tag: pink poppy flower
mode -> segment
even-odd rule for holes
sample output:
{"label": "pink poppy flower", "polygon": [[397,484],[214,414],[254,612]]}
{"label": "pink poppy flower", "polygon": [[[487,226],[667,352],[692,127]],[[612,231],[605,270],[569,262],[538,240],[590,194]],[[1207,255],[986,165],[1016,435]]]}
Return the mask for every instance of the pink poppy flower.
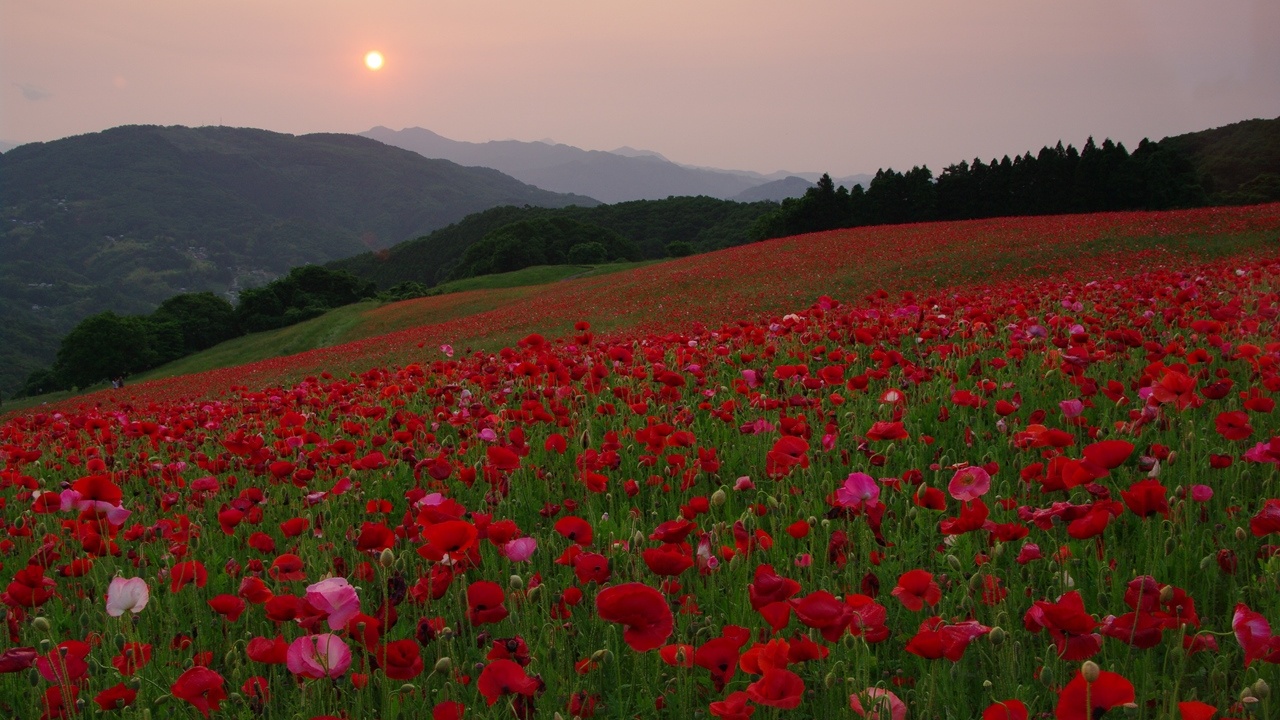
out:
{"label": "pink poppy flower", "polygon": [[108,589],[106,599],[106,611],[109,616],[118,617],[127,612],[138,613],[145,608],[149,600],[149,588],[145,580],[141,578],[131,578],[115,577],[111,582]]}
{"label": "pink poppy flower", "polygon": [[345,628],[349,621],[360,612],[359,598],[355,589],[343,578],[329,578],[307,587],[305,600],[319,612],[327,615],[329,627],[334,630]]}
{"label": "pink poppy flower", "polygon": [[300,637],[290,644],[287,654],[287,669],[296,675],[313,679],[341,677],[352,663],[352,652],[342,639],[333,634],[319,634]]}
{"label": "pink poppy flower", "polygon": [[842,486],[837,491],[837,501],[842,507],[860,508],[864,502],[876,502],[880,493],[880,488],[874,479],[865,473],[856,472],[850,474]]}
{"label": "pink poppy flower", "polygon": [[948,490],[952,497],[965,502],[975,500],[986,494],[990,489],[990,475],[984,468],[976,466],[970,466],[958,470],[949,483]]}

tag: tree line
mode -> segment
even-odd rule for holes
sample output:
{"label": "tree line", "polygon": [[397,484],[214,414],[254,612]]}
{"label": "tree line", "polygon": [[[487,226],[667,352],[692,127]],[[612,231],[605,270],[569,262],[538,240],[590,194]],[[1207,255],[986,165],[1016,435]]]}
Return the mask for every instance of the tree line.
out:
{"label": "tree line", "polygon": [[186,293],[171,297],[148,315],[121,315],[108,311],[84,319],[62,338],[54,365],[32,372],[16,396],[31,396],[53,391],[81,388],[122,378],[160,366],[241,335],[287,326],[321,315],[331,309],[375,296],[376,286],[349,273],[310,265],[292,269],[287,275],[258,288],[241,291],[235,305],[213,292]]}
{"label": "tree line", "polygon": [[947,166],[935,180],[928,166],[915,167],[904,173],[885,168],[878,171],[867,187],[837,188],[826,174],[803,197],[784,201],[776,211],[760,218],[752,228],[752,239],[764,239],[854,226],[1011,216],[1195,207],[1211,201],[1191,160],[1177,149],[1144,139],[1133,153],[1108,139],[1098,146],[1090,137],[1081,150],[1061,144],[1018,156],[984,163],[979,159]]}

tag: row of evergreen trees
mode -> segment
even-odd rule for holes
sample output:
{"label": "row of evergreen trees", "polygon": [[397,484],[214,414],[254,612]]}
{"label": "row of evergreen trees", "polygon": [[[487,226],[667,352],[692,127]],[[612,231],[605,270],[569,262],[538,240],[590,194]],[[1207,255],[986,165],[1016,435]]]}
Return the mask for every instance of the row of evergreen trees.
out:
{"label": "row of evergreen trees", "polygon": [[86,318],[62,339],[54,366],[32,372],[18,396],[32,396],[57,390],[81,388],[148,370],[247,333],[287,326],[320,315],[331,309],[375,295],[376,286],[343,271],[335,271],[316,266],[303,266],[264,286],[240,292],[236,306],[212,292],[186,293],[168,299],[149,315],[120,315],[109,311]]}
{"label": "row of evergreen trees", "polygon": [[946,167],[935,181],[929,167],[914,167],[909,171],[880,170],[865,190],[858,184],[851,190],[836,187],[827,174],[801,198],[785,200],[777,211],[761,218],[751,230],[754,240],[846,227],[940,220],[957,220],[1005,216],[1195,207],[1210,201],[1191,161],[1176,150],[1144,139],[1131,155],[1122,144],[1106,140],[1098,147],[1090,137],[1081,151],[1060,143],[1031,154],[984,163],[979,159]]}

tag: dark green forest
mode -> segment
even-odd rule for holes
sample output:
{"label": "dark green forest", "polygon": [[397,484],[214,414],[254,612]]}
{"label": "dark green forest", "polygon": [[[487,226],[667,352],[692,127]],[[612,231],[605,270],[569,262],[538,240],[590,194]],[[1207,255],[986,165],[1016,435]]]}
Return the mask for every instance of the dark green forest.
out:
{"label": "dark green forest", "polygon": [[121,315],[109,310],[83,319],[61,340],[53,366],[35,370],[28,375],[16,396],[23,396],[87,386],[124,377],[156,367],[247,333],[283,327],[320,315],[332,309],[371,297],[377,292],[375,286],[348,273],[310,265],[292,269],[288,274],[263,286],[242,292],[235,307],[222,297],[208,292],[181,294],[168,299],[148,315]]}
{"label": "dark green forest", "polygon": [[1143,139],[1132,153],[1108,139],[1098,146],[1090,137],[1081,149],[1061,145],[985,163],[981,159],[949,165],[935,178],[927,165],[899,173],[890,168],[878,171],[867,187],[837,188],[827,175],[802,197],[784,201],[778,210],[762,218],[752,229],[752,239],[780,237],[823,230],[870,225],[996,217],[1133,210],[1156,210],[1214,205],[1245,204],[1280,200],[1280,120],[1254,121],[1156,142]]}

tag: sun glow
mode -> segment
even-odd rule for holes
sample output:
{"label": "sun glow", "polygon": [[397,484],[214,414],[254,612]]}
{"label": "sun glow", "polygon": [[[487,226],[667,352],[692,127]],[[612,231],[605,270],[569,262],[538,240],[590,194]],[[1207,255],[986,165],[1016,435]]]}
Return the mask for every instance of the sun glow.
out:
{"label": "sun glow", "polygon": [[378,70],[384,65],[384,59],[381,53],[377,51],[369,51],[364,58],[364,62],[368,69],[373,70]]}

